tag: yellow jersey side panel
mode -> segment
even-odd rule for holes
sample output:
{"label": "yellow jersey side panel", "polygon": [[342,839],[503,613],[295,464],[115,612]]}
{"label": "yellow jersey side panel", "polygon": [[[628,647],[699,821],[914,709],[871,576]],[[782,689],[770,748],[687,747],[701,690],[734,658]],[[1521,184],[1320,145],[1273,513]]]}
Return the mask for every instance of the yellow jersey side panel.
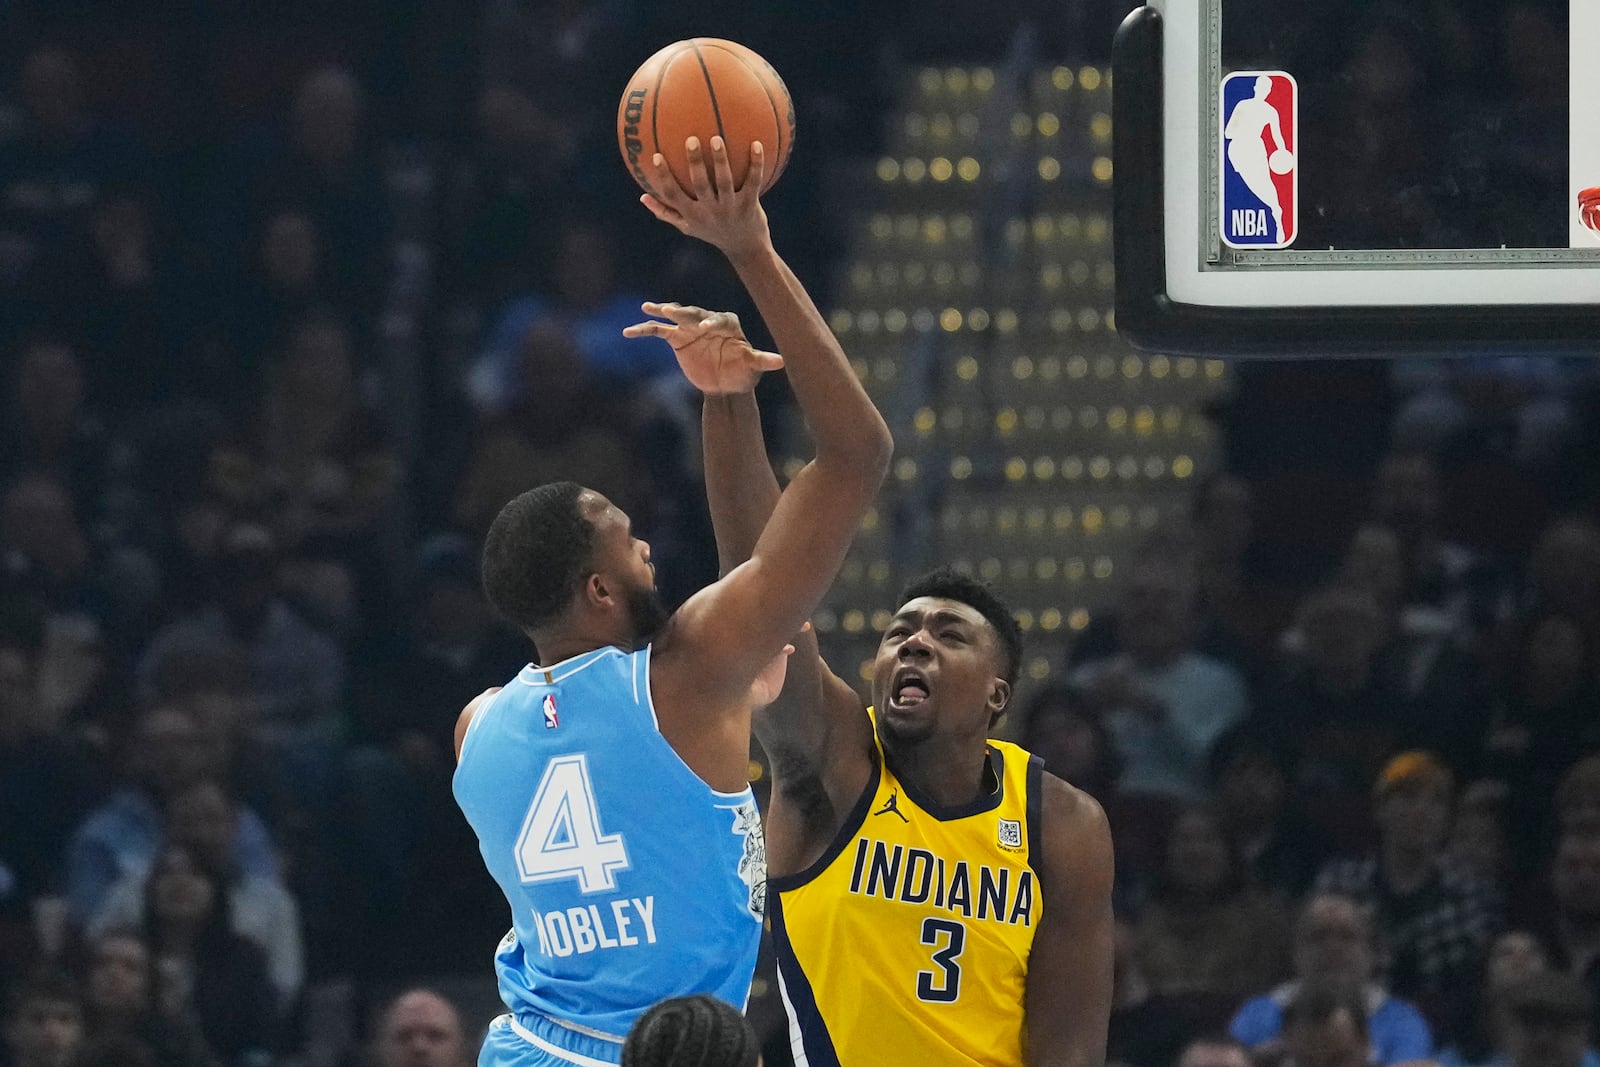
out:
{"label": "yellow jersey side panel", "polygon": [[1037,848],[1039,763],[1015,745],[991,740],[988,749],[1001,786],[995,793],[959,810],[940,809],[908,792],[879,754],[878,770],[829,851],[806,873],[772,881],[773,931],[798,1064],[866,1067],[899,1064],[1019,1067],[1023,1063],[1024,999],[1029,953],[1045,905],[1029,854]]}

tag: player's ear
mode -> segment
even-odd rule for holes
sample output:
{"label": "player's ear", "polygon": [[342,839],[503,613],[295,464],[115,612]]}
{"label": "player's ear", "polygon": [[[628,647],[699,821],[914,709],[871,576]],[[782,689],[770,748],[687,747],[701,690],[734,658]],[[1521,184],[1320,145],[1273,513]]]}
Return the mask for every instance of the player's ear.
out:
{"label": "player's ear", "polygon": [[613,595],[606,580],[602,574],[597,572],[587,575],[583,587],[583,597],[586,603],[592,606],[599,607],[609,604],[613,599]]}
{"label": "player's ear", "polygon": [[992,718],[996,719],[1006,710],[1012,695],[1012,688],[1009,682],[1002,678],[996,677],[992,681],[991,689],[986,705],[990,709]]}

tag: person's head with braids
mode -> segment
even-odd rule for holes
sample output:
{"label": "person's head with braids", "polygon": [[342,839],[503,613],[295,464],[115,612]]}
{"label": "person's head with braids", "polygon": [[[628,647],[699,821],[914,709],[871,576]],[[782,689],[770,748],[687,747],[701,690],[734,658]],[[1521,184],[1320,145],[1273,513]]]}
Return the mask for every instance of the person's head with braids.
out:
{"label": "person's head with braids", "polygon": [[756,1037],[743,1016],[729,1004],[706,994],[662,1000],[640,1017],[631,1030],[622,1049],[621,1067],[759,1067],[761,1061]]}

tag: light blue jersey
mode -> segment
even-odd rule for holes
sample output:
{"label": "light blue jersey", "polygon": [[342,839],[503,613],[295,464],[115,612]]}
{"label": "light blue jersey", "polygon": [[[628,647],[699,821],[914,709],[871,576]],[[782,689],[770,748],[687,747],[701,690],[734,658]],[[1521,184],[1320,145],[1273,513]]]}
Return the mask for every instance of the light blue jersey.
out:
{"label": "light blue jersey", "polygon": [[[495,958],[501,994],[512,1015],[499,1032],[501,1045],[511,1031],[560,1063],[617,1063],[623,1038],[639,1015],[663,998],[706,992],[743,1009],[755,967],[766,893],[764,841],[752,792],[715,792],[690,770],[659,732],[649,690],[649,647],[631,654],[608,646],[548,667],[529,666],[477,711],[467,731],[453,785],[456,799],[478,837],[485,862],[511,905],[512,925]],[[492,1039],[480,1063],[510,1064],[513,1057],[492,1051]]]}

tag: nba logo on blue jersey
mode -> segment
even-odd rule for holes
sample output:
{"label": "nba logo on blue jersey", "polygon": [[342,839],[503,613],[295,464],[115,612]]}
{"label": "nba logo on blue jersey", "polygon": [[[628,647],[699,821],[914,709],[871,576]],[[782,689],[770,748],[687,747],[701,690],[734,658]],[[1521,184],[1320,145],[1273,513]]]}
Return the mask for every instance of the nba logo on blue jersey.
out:
{"label": "nba logo on blue jersey", "polygon": [[545,727],[550,730],[559,726],[555,699],[553,694],[546,694],[543,699],[542,706]]}
{"label": "nba logo on blue jersey", "polygon": [[1220,192],[1221,238],[1228,247],[1268,249],[1288,247],[1297,237],[1298,150],[1298,88],[1293,76],[1280,71],[1240,71],[1227,75],[1221,84],[1221,175]]}

